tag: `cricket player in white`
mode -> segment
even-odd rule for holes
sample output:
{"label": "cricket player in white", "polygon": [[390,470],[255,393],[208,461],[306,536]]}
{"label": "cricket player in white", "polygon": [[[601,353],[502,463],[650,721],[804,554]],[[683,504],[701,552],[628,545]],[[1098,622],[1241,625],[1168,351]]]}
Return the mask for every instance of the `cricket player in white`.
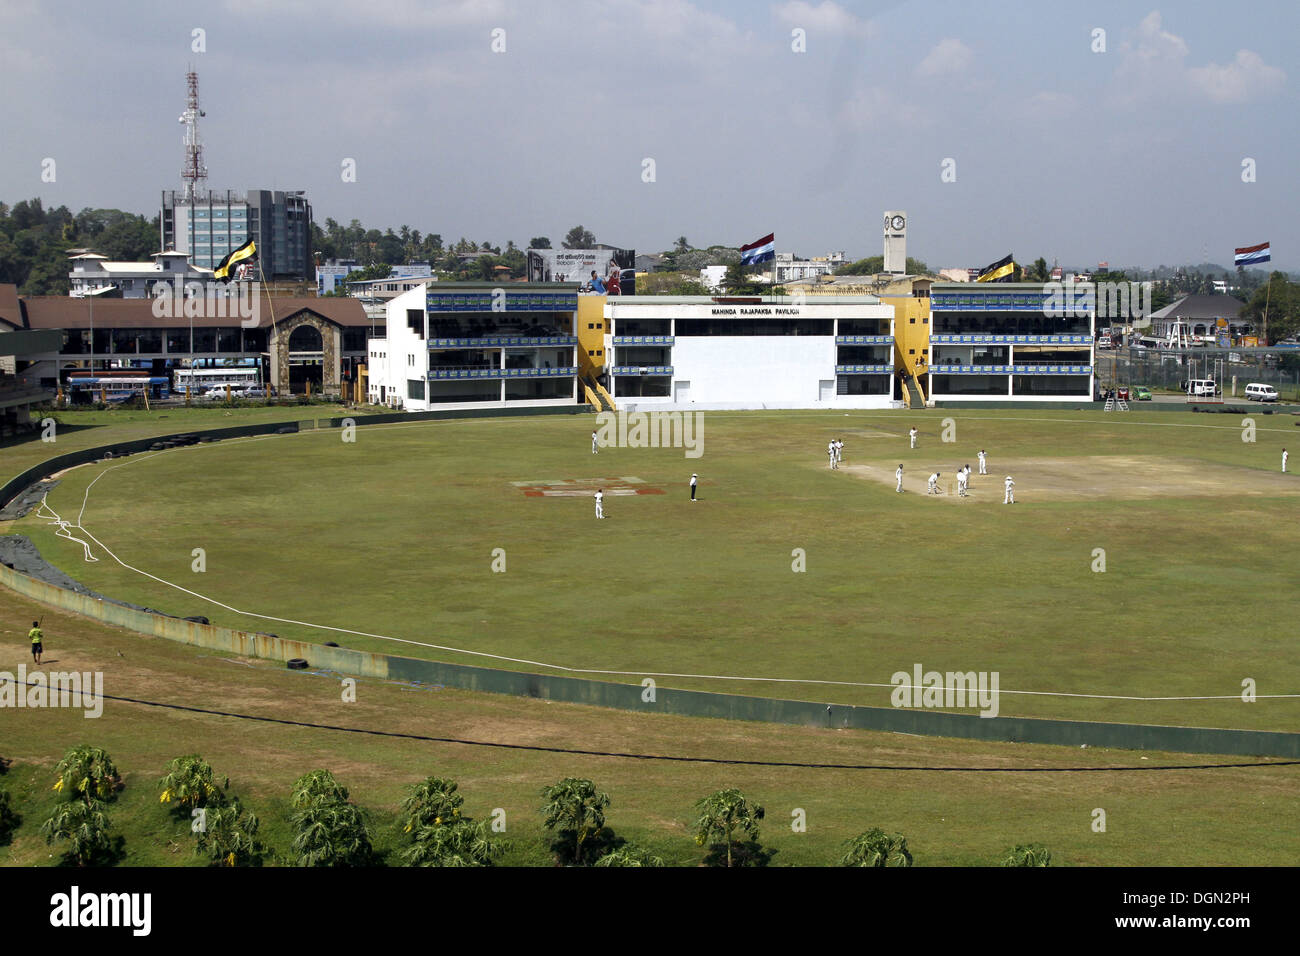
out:
{"label": "cricket player in white", "polygon": [[903,465],[900,463],[895,473],[896,481],[896,492],[901,493],[903,492],[902,481],[903,483]]}
{"label": "cricket player in white", "polygon": [[1014,494],[1014,487],[1015,483],[1012,477],[1008,475],[1005,479],[1004,486],[1005,484],[1004,504],[1015,503]]}
{"label": "cricket player in white", "polygon": [[910,446],[913,450],[916,446],[918,431],[916,427],[912,427],[909,432],[910,442]]}
{"label": "cricket player in white", "polygon": [[591,447],[592,454],[598,454],[597,446],[598,448],[597,432],[593,430],[591,438],[592,442]]}
{"label": "cricket player in white", "polygon": [[1288,457],[1288,453],[1285,447],[1282,451],[1282,468],[1281,466],[1282,473],[1286,473],[1287,467]]}
{"label": "cricket player in white", "polygon": [[928,480],[927,493],[930,494],[938,494],[938,481],[940,477],[940,473],[931,473]]}
{"label": "cricket player in white", "polygon": [[843,444],[842,440],[836,439],[835,444],[836,459],[837,465],[842,462],[842,454]]}
{"label": "cricket player in white", "polygon": [[967,478],[967,473],[964,468],[960,468],[957,473],[957,494],[962,497],[966,496]]}
{"label": "cricket player in white", "polygon": [[603,488],[595,493],[595,501],[596,519],[602,519],[605,517],[603,513]]}
{"label": "cricket player in white", "polygon": [[698,481],[698,474],[692,474],[690,481],[690,501],[695,503]]}
{"label": "cricket player in white", "polygon": [[829,468],[834,469],[837,467],[837,462],[835,444],[834,439],[828,443]]}
{"label": "cricket player in white", "polygon": [[986,462],[986,452],[982,449],[978,452],[979,470],[979,474],[983,475],[987,475]]}

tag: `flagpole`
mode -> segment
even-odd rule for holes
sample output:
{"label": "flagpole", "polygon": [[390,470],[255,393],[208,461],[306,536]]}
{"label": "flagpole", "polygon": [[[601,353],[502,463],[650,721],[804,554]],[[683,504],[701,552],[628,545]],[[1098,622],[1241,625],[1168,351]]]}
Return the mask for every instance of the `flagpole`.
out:
{"label": "flagpole", "polygon": [[[269,288],[266,283],[259,253],[257,259],[259,276],[263,287],[266,291],[267,299],[272,321],[272,332],[268,340],[268,364],[274,360],[273,342],[275,337],[276,323],[274,308]],[[270,402],[270,389],[271,383],[266,381],[267,401]]]}
{"label": "flagpole", "polygon": [[1263,345],[1267,348],[1267,319],[1269,304],[1271,293],[1271,277],[1272,271],[1271,269],[1266,284],[1266,302],[1263,314],[1261,336],[1263,339]]}

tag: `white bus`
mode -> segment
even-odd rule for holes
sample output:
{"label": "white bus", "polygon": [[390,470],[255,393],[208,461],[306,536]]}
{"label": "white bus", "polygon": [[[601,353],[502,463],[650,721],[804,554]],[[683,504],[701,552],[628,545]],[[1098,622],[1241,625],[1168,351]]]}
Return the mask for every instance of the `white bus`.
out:
{"label": "white bus", "polygon": [[242,390],[262,386],[260,366],[229,367],[182,369],[175,369],[175,392],[183,396],[187,386],[193,386],[193,395],[198,396],[214,389],[223,389],[228,385],[234,390]]}

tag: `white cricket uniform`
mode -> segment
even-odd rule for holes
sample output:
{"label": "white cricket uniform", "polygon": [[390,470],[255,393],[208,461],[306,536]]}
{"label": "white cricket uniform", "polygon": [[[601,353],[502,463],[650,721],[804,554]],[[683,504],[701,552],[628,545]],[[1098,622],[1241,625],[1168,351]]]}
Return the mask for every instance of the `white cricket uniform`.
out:
{"label": "white cricket uniform", "polygon": [[979,469],[979,474],[983,475],[987,475],[986,464],[986,453],[982,450],[978,453]]}
{"label": "white cricket uniform", "polygon": [[1015,483],[1011,477],[1007,476],[1004,483],[1005,487],[1004,504],[1015,503],[1014,494],[1014,487]]}
{"label": "white cricket uniform", "polygon": [[597,433],[593,431],[592,436],[591,450],[593,454],[598,454],[598,446]]}
{"label": "white cricket uniform", "polygon": [[604,519],[603,510],[603,492],[598,491],[595,495],[595,502],[596,518],[600,519]]}
{"label": "white cricket uniform", "polygon": [[1286,473],[1289,454],[1285,449],[1282,453],[1282,473]]}
{"label": "white cricket uniform", "polygon": [[914,449],[916,446],[918,432],[916,428],[912,428],[909,433],[910,439],[910,447]]}
{"label": "white cricket uniform", "polygon": [[836,461],[836,454],[835,443],[832,441],[828,443],[828,447],[829,467],[833,469],[837,468]]}
{"label": "white cricket uniform", "polygon": [[932,473],[928,480],[927,493],[938,493],[937,488],[937,484],[940,477],[940,473]]}
{"label": "white cricket uniform", "polygon": [[967,474],[964,469],[960,469],[957,473],[957,492],[959,496],[966,496],[967,478]]}
{"label": "white cricket uniform", "polygon": [[895,471],[896,481],[896,492],[902,493],[903,489],[902,487],[903,477],[903,470],[901,466]]}
{"label": "white cricket uniform", "polygon": [[835,453],[837,464],[842,461],[842,457],[843,441],[835,441]]}

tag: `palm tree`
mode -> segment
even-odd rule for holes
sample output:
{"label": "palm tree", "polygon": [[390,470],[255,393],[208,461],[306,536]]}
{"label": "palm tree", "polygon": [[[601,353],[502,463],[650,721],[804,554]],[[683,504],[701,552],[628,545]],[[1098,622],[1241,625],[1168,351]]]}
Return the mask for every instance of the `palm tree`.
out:
{"label": "palm tree", "polygon": [[293,821],[297,831],[291,847],[297,855],[296,865],[306,867],[331,867],[364,866],[372,860],[373,851],[367,827],[358,808],[349,802],[315,803],[296,815]]}
{"label": "palm tree", "polygon": [[647,849],[626,842],[624,845],[607,853],[598,859],[593,865],[597,867],[661,867],[665,866],[663,859],[650,853]]}
{"label": "palm tree", "polygon": [[1047,867],[1051,865],[1052,854],[1048,848],[1041,844],[1021,844],[1010,849],[1000,865],[1007,867]]}
{"label": "palm tree", "polygon": [[183,814],[197,807],[219,807],[225,803],[224,792],[215,784],[213,768],[196,753],[175,758],[169,765],[168,772],[160,782],[161,789],[160,802],[173,805],[174,810]]}
{"label": "palm tree", "polygon": [[88,804],[96,800],[113,800],[120,781],[120,776],[110,756],[103,749],[86,745],[82,745],[69,750],[56,767],[56,772],[59,776],[53,788],[68,799],[81,798]]}
{"label": "palm tree", "polygon": [[544,828],[557,832],[561,843],[566,844],[571,858],[576,865],[582,865],[584,846],[591,838],[601,833],[605,826],[605,810],[611,803],[608,795],[596,789],[591,780],[567,778],[541,791],[548,802],[541,808]]}
{"label": "palm tree", "polygon": [[347,802],[349,795],[348,790],[337,782],[330,771],[321,769],[312,771],[302,776],[295,782],[291,797],[291,804],[293,808],[301,810],[318,803]]}
{"label": "palm tree", "polygon": [[750,802],[739,789],[731,788],[717,791],[697,803],[700,814],[696,824],[696,845],[703,846],[720,842],[725,843],[727,867],[733,867],[733,835],[738,832],[747,834],[751,843],[758,844],[758,821],[764,818],[764,810],[762,806]]}
{"label": "palm tree", "polygon": [[457,792],[459,784],[449,779],[430,776],[415,786],[401,805],[408,818],[403,832],[411,833],[423,827],[454,823],[462,818],[463,798]]}
{"label": "palm tree", "polygon": [[912,856],[908,850],[905,838],[900,834],[889,835],[879,828],[873,828],[856,837],[846,845],[846,851],[839,862],[839,866],[866,867],[912,867]]}
{"label": "palm tree", "polygon": [[502,846],[489,839],[486,824],[457,819],[439,824],[426,824],[413,832],[413,842],[401,855],[402,862],[409,866],[436,867],[488,867],[503,850]]}
{"label": "palm tree", "polygon": [[227,806],[207,809],[203,830],[197,834],[196,853],[205,854],[216,864],[229,867],[255,865],[259,864],[265,849],[256,837],[260,824],[258,817],[250,811],[244,811],[236,799]]}

